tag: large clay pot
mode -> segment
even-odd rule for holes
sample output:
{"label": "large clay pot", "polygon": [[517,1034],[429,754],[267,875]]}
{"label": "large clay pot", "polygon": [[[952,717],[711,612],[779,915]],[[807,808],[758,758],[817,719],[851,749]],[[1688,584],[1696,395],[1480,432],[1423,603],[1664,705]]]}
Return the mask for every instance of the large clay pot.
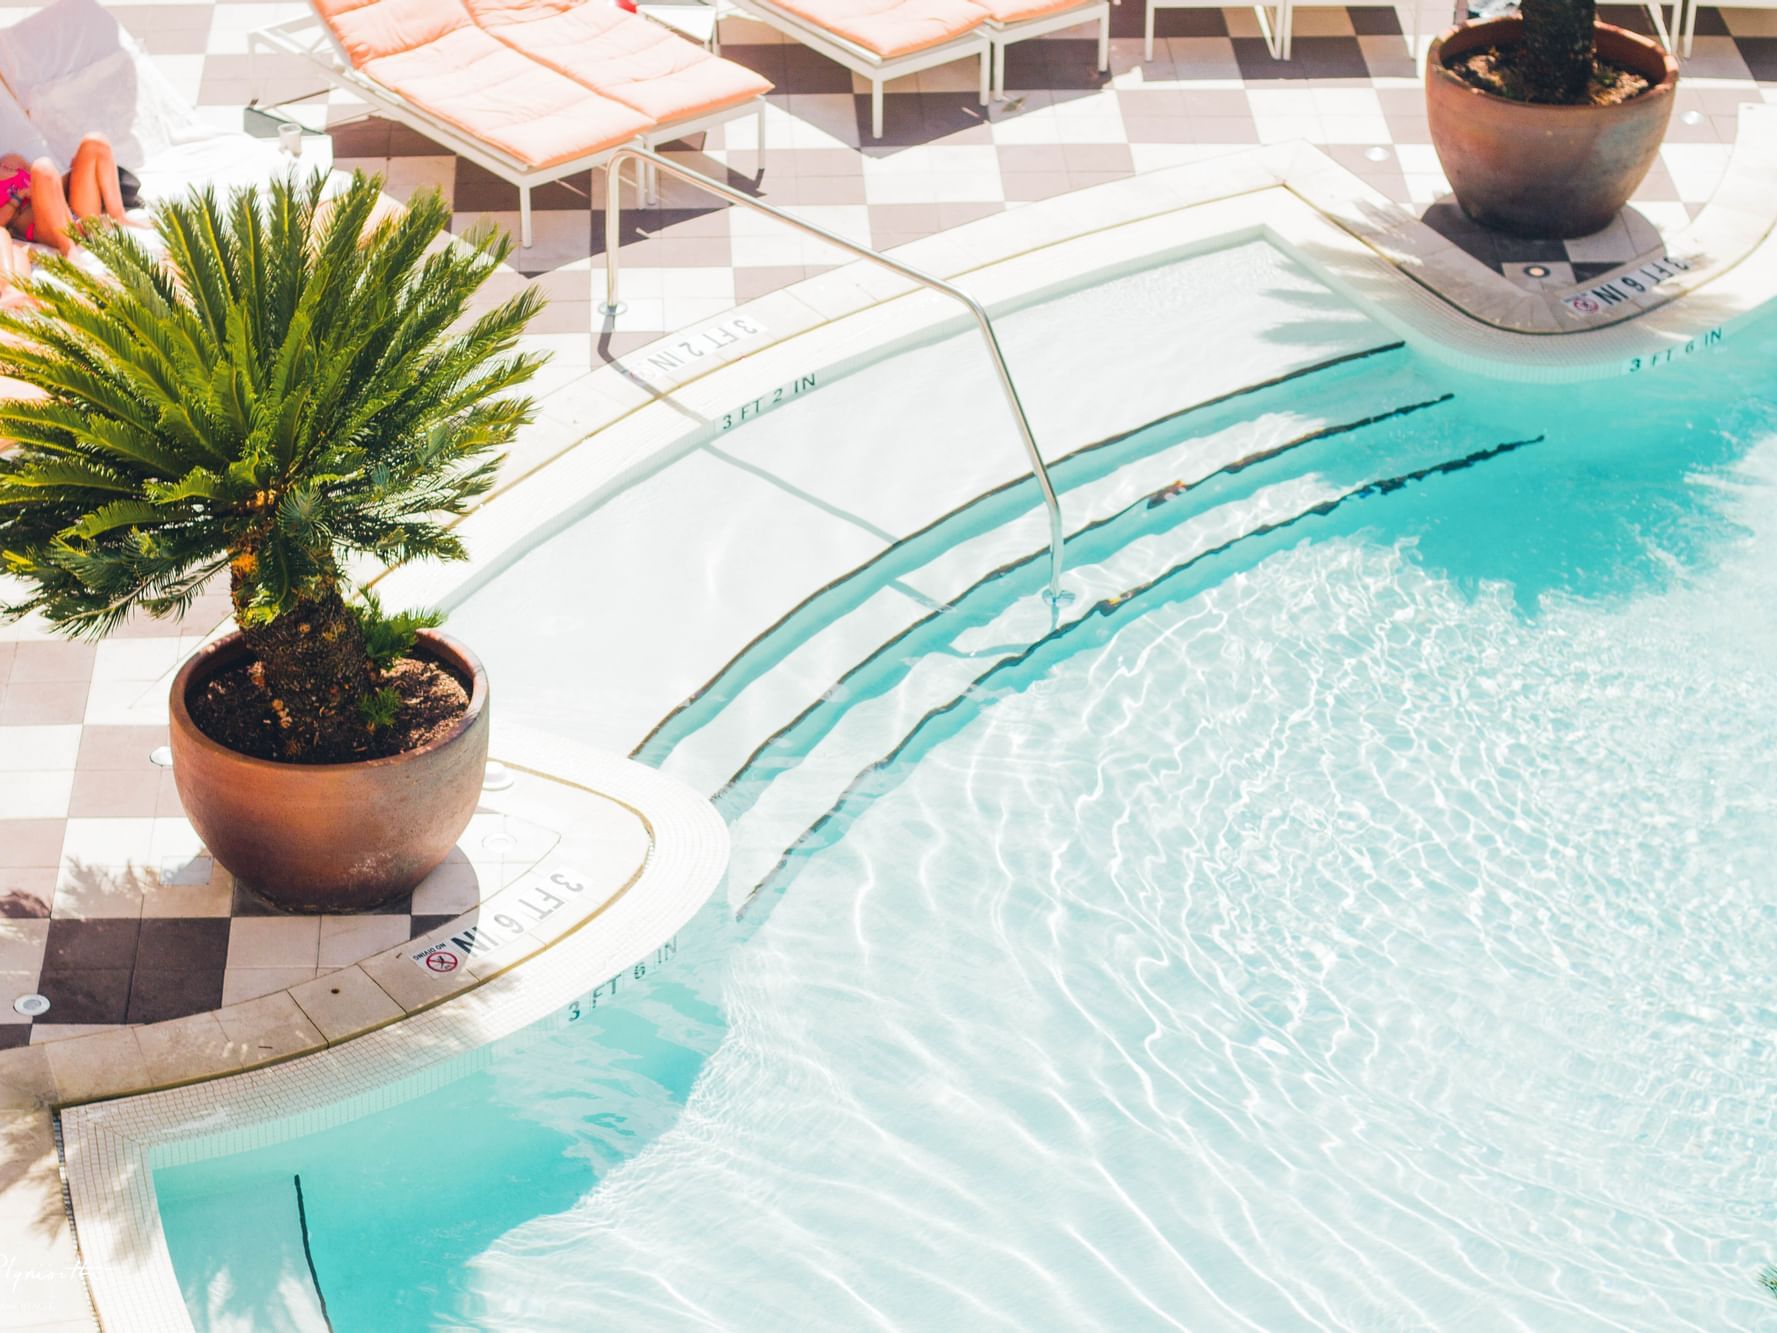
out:
{"label": "large clay pot", "polygon": [[1486,226],[1521,235],[1552,239],[1585,235],[1602,229],[1614,219],[1647,173],[1661,145],[1672,110],[1678,70],[1671,56],[1653,41],[1605,23],[1595,25],[1599,55],[1645,76],[1651,85],[1643,95],[1614,106],[1559,106],[1517,102],[1476,89],[1448,68],[1445,62],[1490,46],[1508,47],[1522,41],[1522,20],[1512,17],[1461,24],[1439,36],[1430,47],[1426,75],[1428,118],[1433,145],[1460,206],[1469,217]]}
{"label": "large clay pot", "polygon": [[413,888],[448,855],[475,810],[484,779],[488,742],[488,683],[479,661],[462,646],[441,635],[423,631],[415,652],[448,668],[471,689],[469,709],[453,733],[421,749],[382,759],[336,764],[290,764],[255,758],[223,746],[202,733],[190,718],[186,698],[214,675],[249,660],[250,654],[236,634],[195,655],[178,673],[171,687],[171,742],[174,778],[187,816],[215,860],[273,904],[293,911],[343,913],[370,910]]}

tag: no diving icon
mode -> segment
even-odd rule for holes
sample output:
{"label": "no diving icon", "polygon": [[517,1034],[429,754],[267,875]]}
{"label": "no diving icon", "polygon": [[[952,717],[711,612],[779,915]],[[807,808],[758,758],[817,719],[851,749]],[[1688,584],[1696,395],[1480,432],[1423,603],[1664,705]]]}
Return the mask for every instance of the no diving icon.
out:
{"label": "no diving icon", "polygon": [[459,965],[459,960],[456,954],[448,950],[437,950],[426,955],[424,962],[427,968],[436,973],[448,973],[454,971]]}

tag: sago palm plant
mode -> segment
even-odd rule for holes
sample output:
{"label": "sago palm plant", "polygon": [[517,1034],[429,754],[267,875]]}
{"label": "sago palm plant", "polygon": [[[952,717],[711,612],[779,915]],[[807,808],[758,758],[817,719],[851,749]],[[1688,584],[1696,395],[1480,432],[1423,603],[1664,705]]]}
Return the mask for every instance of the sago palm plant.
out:
{"label": "sago palm plant", "polygon": [[164,256],[110,225],[89,228],[82,239],[109,272],[99,277],[53,258],[29,287],[41,309],[0,315],[0,372],[44,389],[45,401],[0,403],[0,433],[18,446],[0,460],[0,554],[25,593],[0,609],[15,616],[34,611],[69,635],[101,636],[135,608],[157,616],[180,613],[211,578],[226,568],[234,612],[277,720],[281,758],[309,762],[363,754],[365,731],[389,720],[381,669],[413,626],[350,599],[342,562],[360,553],[392,566],[421,558],[459,559],[465,553],[446,521],[491,486],[500,449],[531,416],[531,401],[514,393],[540,361],[514,345],[540,301],[531,289],[470,318],[471,299],[508,252],[509,241],[490,229],[458,243],[435,245],[451,214],[437,193],[420,194],[396,217],[375,221],[380,181],[359,174],[339,197],[323,203],[321,178],[161,205],[154,217]]}

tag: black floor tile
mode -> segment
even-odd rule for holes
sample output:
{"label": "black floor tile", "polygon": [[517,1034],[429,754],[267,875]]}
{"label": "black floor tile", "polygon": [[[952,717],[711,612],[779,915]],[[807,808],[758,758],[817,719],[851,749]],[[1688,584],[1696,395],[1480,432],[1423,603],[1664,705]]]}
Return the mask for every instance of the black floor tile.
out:
{"label": "black floor tile", "polygon": [[[452,196],[452,208],[459,213],[477,213],[514,211],[519,208],[518,188],[466,159],[458,158],[456,166],[455,187]],[[587,210],[591,204],[591,172],[581,173],[534,188],[532,192],[532,208],[537,211],[566,210]]]}
{"label": "black floor tile", "polygon": [[32,1024],[28,1023],[0,1023],[0,1051],[29,1044]]}
{"label": "black floor tile", "polygon": [[132,968],[135,962],[140,924],[138,918],[101,918],[97,919],[52,919],[49,925],[43,965],[46,970]]}
{"label": "black floor tile", "polygon": [[1630,5],[1598,5],[1597,16],[1599,20],[1644,36],[1654,36],[1656,31],[1645,7]]}
{"label": "black floor tile", "polygon": [[[1157,38],[1220,38],[1229,36],[1224,10],[1219,9],[1184,9],[1162,10],[1156,14],[1155,30]],[[1112,9],[1112,33],[1114,37],[1140,37],[1144,35],[1145,10],[1141,3],[1114,5]]]}
{"label": "black floor tile", "polygon": [[126,1021],[130,989],[131,969],[127,968],[60,970],[45,969],[38,980],[38,991],[50,1001],[50,1010],[39,1017],[46,1023],[119,1024]]}
{"label": "black floor tile", "polygon": [[142,920],[135,965],[137,969],[222,971],[226,963],[230,924],[229,918],[146,918]]}
{"label": "black floor tile", "polygon": [[446,914],[444,915],[415,915],[411,917],[409,936],[410,940],[419,938],[440,928],[455,919],[458,914]]}
{"label": "black floor tile", "polygon": [[1371,75],[1356,37],[1296,37],[1292,44],[1291,59],[1285,62],[1273,59],[1264,39],[1259,37],[1237,37],[1231,40],[1242,78],[1249,81],[1282,80],[1303,80],[1317,78],[1367,78]]}
{"label": "black floor tile", "polygon": [[1095,39],[1052,39],[1017,43],[1007,49],[1005,61],[1007,89],[1028,90],[1083,91],[1096,89],[1109,83],[1110,75],[1097,69],[1097,44]]}
{"label": "black floor tile", "polygon": [[1430,205],[1422,215],[1421,222],[1484,263],[1497,264],[1498,258],[1495,246],[1496,234],[1468,218],[1453,201],[1443,200]]}
{"label": "black floor tile", "polygon": [[1530,238],[1501,234],[1494,240],[1494,252],[1502,263],[1533,263],[1568,262],[1568,254],[1564,243],[1559,240]]}
{"label": "black floor tile", "polygon": [[1697,11],[1695,23],[1695,36],[1727,36],[1731,34],[1719,7],[1700,7]]}
{"label": "black floor tile", "polygon": [[[235,884],[230,917],[255,917],[301,915],[289,912],[268,902],[238,879]],[[405,913],[411,909],[411,891],[376,910],[380,912],[395,913]]]}
{"label": "black floor tile", "polygon": [[1777,81],[1777,37],[1741,37],[1734,40],[1753,77],[1761,81]]}
{"label": "black floor tile", "polygon": [[329,133],[333,155],[337,159],[364,158],[380,158],[389,156],[391,122],[376,116],[331,127]]}
{"label": "black floor tile", "polygon": [[1231,40],[1241,79],[1248,82],[1279,80],[1303,81],[1312,76],[1304,63],[1295,60],[1283,61],[1274,59],[1265,40],[1259,37],[1236,37]]}
{"label": "black floor tile", "polygon": [[1291,62],[1304,64],[1310,78],[1368,78],[1369,72],[1361,47],[1355,37],[1330,36],[1326,37],[1297,37],[1293,40]]}
{"label": "black floor tile", "polygon": [[880,139],[871,136],[870,96],[866,93],[854,96],[856,119],[864,154],[870,155],[881,150],[927,144],[933,140],[986,124],[987,109],[982,107],[975,93],[886,93],[884,99],[884,132]]}
{"label": "black floor tile", "polygon": [[150,1023],[179,1018],[220,1008],[224,977],[223,969],[219,966],[214,968],[173,970],[167,969],[139,968],[135,971],[128,998],[127,1021],[131,1023]]}
{"label": "black floor tile", "polygon": [[268,903],[243,882],[237,879],[234,883],[230,917],[276,916],[285,914]]}
{"label": "black floor tile", "polygon": [[[843,66],[813,50],[792,41],[780,46],[783,61],[781,77],[773,82],[781,83],[781,91],[806,94],[840,94],[852,92],[852,73]],[[724,46],[723,57],[729,56],[729,48]]]}

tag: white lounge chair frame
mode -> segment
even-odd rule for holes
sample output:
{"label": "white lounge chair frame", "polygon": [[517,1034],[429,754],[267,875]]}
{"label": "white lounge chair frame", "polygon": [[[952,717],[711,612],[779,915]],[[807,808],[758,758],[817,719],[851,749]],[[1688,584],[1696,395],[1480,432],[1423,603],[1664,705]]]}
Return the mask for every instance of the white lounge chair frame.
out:
{"label": "white lounge chair frame", "polygon": [[[1669,51],[1684,58],[1691,57],[1694,40],[1697,12],[1705,0],[1673,0],[1672,39],[1665,43]],[[1719,8],[1777,9],[1777,0],[1707,0],[1712,5]],[[1657,5],[1650,3],[1649,7],[1657,27],[1662,27]]]}
{"label": "white lounge chair frame", "polygon": [[734,0],[736,10],[767,24],[859,75],[871,84],[872,138],[880,138],[883,131],[883,86],[885,82],[967,58],[979,58],[979,102],[986,107],[991,99],[993,55],[992,36],[983,25],[946,42],[902,55],[885,58],[807,20],[776,7],[767,0]]}
{"label": "white lounge chair frame", "polygon": [[[764,151],[766,101],[761,96],[703,115],[662,123],[624,142],[544,168],[525,163],[448,123],[442,121],[355,69],[321,19],[312,14],[251,32],[247,38],[250,58],[262,49],[304,59],[328,82],[371,104],[380,113],[410,128],[517,187],[519,192],[521,246],[532,246],[532,189],[592,168],[602,168],[617,149],[637,143],[649,149],[748,115],[757,116],[759,151]],[[646,183],[652,179],[637,162],[637,193],[645,202],[652,198]],[[257,67],[249,75],[257,96]]]}
{"label": "white lounge chair frame", "polygon": [[[1274,5],[1256,3],[1251,6],[1256,16],[1268,50],[1274,59],[1288,59],[1284,45],[1288,12],[1288,0],[1280,0]],[[1144,23],[1144,61],[1152,61],[1154,57],[1156,14],[1160,9],[1218,9],[1226,7],[1217,0],[1146,0]]]}
{"label": "white lounge chair frame", "polygon": [[1005,24],[989,20],[985,27],[993,53],[992,93],[1002,99],[1005,95],[1005,50],[1014,43],[1094,22],[1098,24],[1097,68],[1102,72],[1109,71],[1110,0],[1096,0],[1088,3],[1077,4],[1066,10]]}
{"label": "white lounge chair frame", "polygon": [[[1294,0],[1282,0],[1280,34],[1282,54],[1278,58],[1289,61],[1292,55],[1294,15],[1297,8],[1346,7],[1389,8],[1398,11],[1399,7],[1394,0],[1309,0],[1304,4],[1299,4]],[[1410,31],[1404,31],[1403,36],[1407,43],[1409,54],[1417,69],[1423,54],[1420,44],[1420,0],[1404,0],[1410,15]]]}

